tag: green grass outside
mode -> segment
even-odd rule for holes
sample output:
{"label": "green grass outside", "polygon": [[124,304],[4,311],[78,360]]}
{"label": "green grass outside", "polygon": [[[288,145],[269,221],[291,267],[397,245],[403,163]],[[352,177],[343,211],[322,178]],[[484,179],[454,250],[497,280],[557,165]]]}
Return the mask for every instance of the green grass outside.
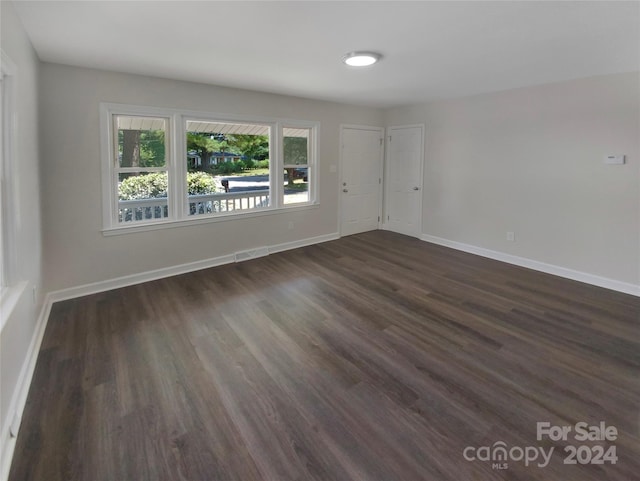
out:
{"label": "green grass outside", "polygon": [[255,169],[249,169],[239,173],[219,174],[211,174],[215,177],[219,176],[222,177],[237,177],[250,176],[265,175],[269,175],[270,172],[268,168],[259,168]]}

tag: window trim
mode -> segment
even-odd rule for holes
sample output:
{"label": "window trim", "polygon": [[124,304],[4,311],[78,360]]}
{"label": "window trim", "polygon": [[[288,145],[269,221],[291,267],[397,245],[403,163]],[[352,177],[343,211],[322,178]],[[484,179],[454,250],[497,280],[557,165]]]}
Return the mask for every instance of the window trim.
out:
{"label": "window trim", "polygon": [[[119,181],[119,175],[123,173],[139,174],[143,173],[166,172],[168,184],[173,177],[171,173],[174,162],[171,146],[171,137],[169,134],[173,120],[170,116],[157,116],[137,115],[133,117],[159,118],[165,121],[165,155],[163,167],[121,167],[120,162],[119,153],[116,161],[115,154],[118,150],[118,143],[116,123],[117,116],[125,117],[130,116],[127,114],[114,114],[110,115],[112,134],[112,144],[111,149],[112,157],[110,165],[112,169],[112,186],[117,185]],[[168,214],[167,219],[172,221],[175,216],[173,209],[173,201],[172,196],[174,189],[168,188],[167,199]],[[119,200],[114,191],[113,208],[114,217],[112,220],[113,225],[119,225]]]}
{"label": "window trim", "polygon": [[[116,167],[117,161],[114,148],[117,144],[117,135],[115,131],[114,116],[118,115],[127,116],[142,116],[167,118],[167,123],[165,135],[171,138],[174,127],[173,115],[165,109],[118,104],[100,103],[100,121],[102,181],[103,215],[103,231],[116,227],[120,227],[118,221],[118,198],[114,187],[117,183],[117,176],[120,168]],[[171,168],[175,163],[175,146],[167,138],[166,142],[165,161],[169,178],[171,178]],[[173,212],[170,195],[169,197],[169,218],[173,221],[171,217]]]}
{"label": "window trim", "polygon": [[[210,113],[199,113],[198,115],[182,114],[180,118],[182,130],[178,137],[179,142],[181,142],[180,150],[185,152],[184,163],[181,158],[178,162],[181,176],[186,179],[187,170],[186,153],[187,148],[186,144],[187,122],[194,121],[221,123],[225,123],[232,122],[240,124],[256,124],[268,126],[270,130],[269,141],[269,154],[270,158],[277,158],[278,153],[277,138],[277,121],[273,119],[267,120],[260,120],[253,118],[242,118],[242,120],[237,119]],[[207,218],[229,217],[231,218],[253,212],[273,210],[277,207],[273,202],[275,198],[274,193],[274,187],[271,183],[274,173],[274,162],[270,161],[269,170],[270,187],[269,194],[269,199],[270,205],[263,208],[232,213],[203,214],[195,216],[189,215],[189,206],[187,200],[185,203],[184,219],[189,220]],[[186,199],[187,197],[186,192],[181,192],[181,198]]]}
{"label": "window trim", "polygon": [[15,198],[15,146],[17,131],[17,123],[15,105],[15,92],[17,68],[14,62],[6,55],[4,51],[0,50],[0,71],[2,94],[2,133],[2,162],[0,162],[0,194],[2,198],[0,203],[2,210],[0,217],[2,224],[0,230],[1,268],[0,277],[0,294],[4,295],[16,282],[16,235],[18,212],[18,204]]}
{"label": "window trim", "polygon": [[2,117],[0,133],[2,137],[1,147],[0,176],[2,177],[0,191],[2,197],[0,217],[1,226],[0,231],[0,271],[0,331],[1,333],[27,287],[27,281],[18,281],[16,260],[17,256],[16,238],[17,234],[19,213],[19,204],[16,200],[15,175],[16,157],[17,115],[15,105],[15,96],[18,72],[16,64],[0,48],[0,84],[2,99],[0,113]]}
{"label": "window trim", "polygon": [[[106,236],[191,225],[249,218],[278,213],[315,208],[319,205],[318,184],[318,175],[320,122],[304,120],[253,116],[245,116],[179,109],[161,108],[116,103],[100,102],[100,133],[101,151],[103,219],[102,232]],[[270,167],[270,207],[231,213],[204,214],[196,216],[189,215],[188,199],[181,179],[186,179],[187,168],[186,135],[186,122],[194,120],[245,123],[268,125],[271,129],[270,148]],[[169,122],[166,133],[167,139],[167,149],[166,154],[169,179],[169,217],[165,219],[125,224],[118,222],[118,200],[113,178],[115,174],[114,130],[113,115],[151,116],[167,118]],[[310,132],[308,171],[309,179],[309,202],[284,204],[283,186],[275,180],[284,165],[281,144],[283,127],[292,128],[308,128]]]}
{"label": "window trim", "polygon": [[113,227],[102,231],[104,237],[134,233],[182,227],[193,226],[204,224],[212,224],[220,222],[225,222],[242,219],[247,219],[281,214],[284,212],[292,212],[312,210],[320,208],[318,203],[312,204],[306,203],[304,204],[294,204],[281,208],[265,208],[245,211],[241,213],[231,214],[217,214],[213,216],[191,216],[187,219],[175,220],[163,220],[145,224],[139,223],[132,225]]}
{"label": "window trim", "polygon": [[[317,153],[317,145],[318,129],[298,123],[293,126],[283,121],[279,126],[279,135],[280,135],[282,150],[279,167],[280,171],[294,165],[298,168],[306,168],[309,185],[309,201],[287,204],[284,203],[284,196],[279,197],[284,207],[304,205],[308,203],[312,203],[314,199],[317,199],[317,169],[316,170],[317,161],[316,157]],[[287,164],[284,160],[284,128],[301,129],[309,129],[309,136],[307,144],[307,163],[300,166],[297,164]]]}

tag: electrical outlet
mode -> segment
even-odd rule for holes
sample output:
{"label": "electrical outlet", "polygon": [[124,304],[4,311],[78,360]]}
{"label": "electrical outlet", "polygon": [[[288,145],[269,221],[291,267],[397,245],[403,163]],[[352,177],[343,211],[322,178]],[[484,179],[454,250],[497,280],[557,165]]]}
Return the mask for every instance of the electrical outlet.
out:
{"label": "electrical outlet", "polygon": [[515,233],[510,231],[506,233],[506,240],[511,242],[515,241]]}
{"label": "electrical outlet", "polygon": [[36,304],[37,302],[37,286],[34,285],[32,288],[32,295],[33,303]]}
{"label": "electrical outlet", "polygon": [[293,221],[289,221],[288,224],[288,230],[293,230],[294,228],[294,223]]}

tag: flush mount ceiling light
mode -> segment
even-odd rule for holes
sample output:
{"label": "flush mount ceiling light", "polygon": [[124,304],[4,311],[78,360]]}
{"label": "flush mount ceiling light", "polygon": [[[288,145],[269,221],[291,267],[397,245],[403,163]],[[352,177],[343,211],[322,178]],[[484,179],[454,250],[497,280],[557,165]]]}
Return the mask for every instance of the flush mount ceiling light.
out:
{"label": "flush mount ceiling light", "polygon": [[363,67],[373,65],[381,59],[381,54],[373,52],[361,51],[355,51],[346,54],[343,58],[343,62],[349,66],[358,67]]}

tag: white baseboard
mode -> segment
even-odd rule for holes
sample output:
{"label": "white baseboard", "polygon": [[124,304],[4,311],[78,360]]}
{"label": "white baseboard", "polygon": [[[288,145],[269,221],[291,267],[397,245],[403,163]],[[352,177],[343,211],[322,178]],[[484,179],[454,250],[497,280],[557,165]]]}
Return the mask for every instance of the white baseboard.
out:
{"label": "white baseboard", "polygon": [[640,297],[640,285],[636,285],[558,266],[541,262],[526,258],[512,255],[475,246],[434,236],[423,234],[421,240],[500,261],[519,266],[578,281],[632,295]]}
{"label": "white baseboard", "polygon": [[284,243],[279,244],[269,247],[269,253],[275,253],[298,248],[321,243],[339,239],[341,237],[337,231],[336,233],[327,234],[310,238],[303,239],[295,241]]}
{"label": "white baseboard", "polygon": [[53,303],[50,295],[46,295],[38,317],[33,335],[29,345],[25,360],[21,368],[15,389],[11,398],[9,409],[7,410],[8,416],[0,434],[2,442],[0,473],[0,480],[5,481],[8,477],[16,442],[16,438],[10,436],[10,429],[13,421],[16,417],[21,421],[27,397],[35,369],[37,360],[48,319],[51,309]]}
{"label": "white baseboard", "polygon": [[[234,253],[212,258],[130,275],[50,292],[51,302],[57,302],[124,287],[200,270],[236,262]],[[266,247],[270,254],[338,239],[339,233],[333,233],[274,245]]]}
{"label": "white baseboard", "polygon": [[235,262],[233,254],[183,264],[125,276],[50,292],[49,294],[54,302],[71,299],[97,293],[151,281],[226,264]]}

